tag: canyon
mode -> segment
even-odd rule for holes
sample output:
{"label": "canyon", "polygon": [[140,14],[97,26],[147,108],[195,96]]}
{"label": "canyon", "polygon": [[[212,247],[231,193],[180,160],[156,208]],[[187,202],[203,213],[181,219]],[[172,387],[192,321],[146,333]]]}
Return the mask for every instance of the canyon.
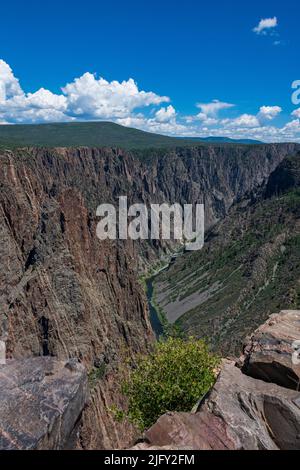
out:
{"label": "canyon", "polygon": [[284,159],[270,175],[267,181],[256,194],[249,193],[231,207],[226,217],[219,222],[207,233],[205,245],[201,251],[181,256],[165,271],[156,276],[153,282],[153,299],[161,314],[187,334],[195,334],[200,337],[208,338],[213,348],[224,356],[231,355],[235,356],[240,353],[244,338],[276,311],[287,308],[298,308],[300,301],[300,261],[299,256],[300,212],[300,159],[298,153]]}
{"label": "canyon", "polygon": [[[266,188],[273,191],[275,183],[270,187],[270,178],[286,158],[300,150],[297,144],[252,145],[200,145],[159,150],[153,149],[128,151],[118,148],[22,148],[11,150],[0,149],[0,254],[1,258],[0,279],[0,318],[1,338],[5,339],[8,359],[16,361],[44,356],[66,361],[77,358],[87,368],[90,395],[81,417],[75,447],[82,449],[118,449],[131,445],[138,435],[134,427],[125,422],[117,422],[110,410],[113,405],[122,406],[124,399],[118,388],[121,378],[119,365],[128,360],[134,360],[135,354],[148,352],[155,337],[151,326],[147,301],[139,276],[147,274],[152,267],[168,259],[178,247],[177,242],[100,240],[96,236],[96,209],[100,203],[116,204],[120,196],[126,195],[130,204],[173,203],[187,204],[204,203],[206,227],[208,233],[230,221],[231,214],[247,200],[256,200]],[[267,317],[268,311],[249,319],[249,330],[254,331]],[[214,324],[218,323],[224,312],[215,311]],[[199,333],[193,322],[187,321],[188,327]],[[226,228],[225,232],[224,240],[228,240],[230,231]],[[167,273],[176,272],[176,263]],[[241,328],[241,341],[247,333]],[[226,352],[232,351],[231,347],[225,347]],[[209,330],[214,344],[213,331]]]}

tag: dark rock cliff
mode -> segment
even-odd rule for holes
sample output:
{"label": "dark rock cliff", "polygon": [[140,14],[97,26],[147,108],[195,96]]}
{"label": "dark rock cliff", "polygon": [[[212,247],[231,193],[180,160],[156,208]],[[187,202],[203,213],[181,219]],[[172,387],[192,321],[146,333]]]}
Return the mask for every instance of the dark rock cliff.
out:
{"label": "dark rock cliff", "polygon": [[266,197],[270,197],[273,195],[279,195],[293,188],[300,187],[300,151],[298,154],[290,156],[283,161],[274,171],[270,176],[266,189],[265,194]]}
{"label": "dark rock cliff", "polygon": [[64,359],[76,356],[86,365],[93,379],[93,388],[89,405],[83,416],[80,444],[83,448],[119,447],[125,445],[133,435],[126,425],[116,423],[108,410],[112,403],[122,399],[116,392],[116,364],[140,351],[146,351],[153,339],[145,296],[137,278],[137,271],[141,260],[157,256],[155,245],[145,248],[132,242],[100,242],[96,236],[96,207],[102,203],[115,203],[120,195],[127,195],[130,202],[206,202],[207,228],[226,215],[231,205],[248,192],[258,190],[286,155],[295,151],[295,144],[284,145],[240,146],[209,146],[160,152],[154,151],[133,154],[117,149],[24,149],[13,151],[2,151],[0,157],[0,254],[1,258],[0,279],[0,298],[1,332],[7,341],[8,356],[15,358],[49,355]]}

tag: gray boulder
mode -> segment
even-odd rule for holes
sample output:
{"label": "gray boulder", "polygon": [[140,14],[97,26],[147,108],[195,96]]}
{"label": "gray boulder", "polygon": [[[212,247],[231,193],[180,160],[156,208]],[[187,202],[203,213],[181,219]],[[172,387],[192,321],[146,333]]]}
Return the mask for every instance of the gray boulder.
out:
{"label": "gray boulder", "polygon": [[145,443],[141,446],[136,448],[160,448],[179,449],[183,450],[187,449],[198,450],[226,450],[235,449],[238,443],[236,436],[231,431],[225,422],[218,417],[206,412],[199,413],[168,413],[162,416],[144,435]]}
{"label": "gray boulder", "polygon": [[76,426],[88,397],[87,375],[83,366],[74,360],[66,362],[49,357],[39,357],[21,360],[9,360],[6,365],[0,366],[0,450],[61,449],[71,448],[75,445],[76,435]]}

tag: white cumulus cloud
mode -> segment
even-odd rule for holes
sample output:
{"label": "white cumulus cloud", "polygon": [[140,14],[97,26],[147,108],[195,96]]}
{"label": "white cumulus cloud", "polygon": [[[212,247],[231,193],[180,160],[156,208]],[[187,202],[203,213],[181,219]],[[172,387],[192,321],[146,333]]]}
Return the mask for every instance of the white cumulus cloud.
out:
{"label": "white cumulus cloud", "polygon": [[14,76],[12,70],[8,64],[4,61],[0,59],[0,103],[4,102],[8,99],[15,96],[23,95],[23,92],[21,88],[18,80]]}
{"label": "white cumulus cloud", "polygon": [[262,106],[258,114],[258,119],[260,119],[262,121],[270,121],[277,117],[282,111],[282,108],[278,106]]}
{"label": "white cumulus cloud", "polygon": [[142,116],[134,116],[126,118],[121,118],[116,121],[119,124],[128,127],[134,127],[145,131],[162,134],[168,135],[179,136],[188,136],[197,135],[196,130],[179,122],[174,118],[167,122],[161,122],[155,118],[149,118]]}
{"label": "white cumulus cloud", "polygon": [[[68,121],[77,119],[88,120],[102,120],[107,119],[114,120],[131,116],[135,109],[158,105],[171,100],[166,96],[160,96],[153,92],[141,91],[133,79],[121,82],[115,81],[109,82],[103,78],[98,78],[90,73],[86,73],[63,87],[61,94],[55,94],[44,88],[40,89],[33,93],[25,93],[22,89],[10,66],[0,59],[0,121],[10,123],[33,122]],[[172,112],[172,107],[167,109],[165,117]],[[163,111],[160,116],[163,117]]]}
{"label": "white cumulus cloud", "polygon": [[265,123],[274,119],[282,112],[282,108],[278,106],[261,106],[259,111],[256,115],[248,114],[243,114],[233,119],[224,119],[220,122],[226,127],[231,128],[257,128],[264,125]]}
{"label": "white cumulus cloud", "polygon": [[162,123],[164,122],[168,122],[174,118],[175,118],[176,114],[176,112],[173,106],[171,105],[170,105],[166,108],[160,108],[155,114],[156,119],[157,121]]}
{"label": "white cumulus cloud", "polygon": [[[142,91],[132,78],[121,82],[115,80],[110,82],[93,74],[87,72],[64,86],[59,93],[55,94],[45,88],[41,88],[31,93],[24,91],[9,65],[4,61],[0,59],[0,124],[56,122],[94,120],[94,121],[109,120],[125,126],[132,127],[155,133],[178,136],[221,136],[235,138],[250,138],[270,142],[291,141],[300,142],[300,108],[292,112],[293,119],[282,127],[275,126],[273,122],[283,110],[280,106],[262,105],[256,114],[243,113],[235,117],[230,117],[231,113],[225,113],[236,105],[229,102],[221,101],[216,99],[210,102],[201,102],[197,104],[198,112],[190,116],[183,116],[171,104],[163,105],[170,102],[169,96],[161,96],[151,91]],[[265,23],[260,26],[267,27]]]}
{"label": "white cumulus cloud", "polygon": [[259,23],[253,30],[256,34],[266,34],[278,26],[278,20],[276,16],[272,18],[269,18],[261,19]]}
{"label": "white cumulus cloud", "polygon": [[127,81],[120,82],[116,81],[109,82],[102,78],[97,79],[96,76],[90,73],[86,73],[79,78],[76,78],[73,82],[66,85],[62,90],[67,98],[67,108],[68,114],[90,118],[102,119],[119,118],[129,116],[134,109],[144,107],[151,105],[157,105],[171,100],[165,96],[159,96],[152,92],[139,91],[136,82],[131,78]]}
{"label": "white cumulus cloud", "polygon": [[220,101],[216,99],[211,102],[207,103],[197,103],[196,105],[200,110],[199,114],[187,116],[186,115],[185,119],[187,123],[192,123],[196,121],[201,121],[203,126],[212,126],[218,124],[219,120],[218,115],[220,111],[224,110],[229,109],[236,105],[229,103]]}
{"label": "white cumulus cloud", "polygon": [[228,119],[222,120],[222,125],[229,128],[239,127],[246,128],[250,128],[259,127],[260,125],[258,118],[256,116],[248,114],[242,114],[242,115],[236,118],[232,119]]}
{"label": "white cumulus cloud", "polygon": [[296,118],[300,118],[300,108],[298,108],[298,109],[292,112],[292,116],[295,116]]}
{"label": "white cumulus cloud", "polygon": [[216,117],[219,111],[231,108],[235,106],[234,104],[224,102],[217,100],[213,100],[212,102],[208,103],[198,103],[197,106],[201,111],[200,115],[201,117],[201,112],[203,116],[212,117]]}

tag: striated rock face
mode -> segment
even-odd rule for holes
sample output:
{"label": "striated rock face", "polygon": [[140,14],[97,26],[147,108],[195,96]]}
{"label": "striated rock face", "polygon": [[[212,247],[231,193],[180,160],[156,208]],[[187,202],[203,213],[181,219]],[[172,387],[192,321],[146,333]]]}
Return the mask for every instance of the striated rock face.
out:
{"label": "striated rock face", "polygon": [[10,360],[7,365],[0,366],[0,450],[59,449],[73,448],[76,439],[77,425],[83,409],[88,399],[87,375],[84,367],[74,360],[66,362],[47,357],[19,360]]}
{"label": "striated rock face", "polygon": [[295,352],[293,345],[298,340],[300,348],[300,311],[287,310],[271,316],[267,322],[256,330],[254,334],[250,337],[245,346],[243,361],[243,371],[249,376],[296,390],[300,390],[300,360],[292,362],[292,357]]}
{"label": "striated rock face", "polygon": [[84,448],[105,448],[126,446],[134,435],[133,430],[122,424],[117,424],[109,411],[110,405],[123,402],[116,386],[120,380],[116,371],[118,363],[138,352],[146,351],[153,339],[145,296],[137,278],[137,268],[158,255],[158,244],[141,245],[130,242],[100,242],[96,237],[96,207],[102,203],[116,203],[119,196],[127,195],[130,202],[205,202],[207,227],[224,217],[232,204],[246,193],[258,189],[287,154],[295,151],[295,144],[284,145],[240,146],[207,146],[159,152],[129,153],[119,149],[25,149],[12,151],[1,151],[0,158],[0,337],[5,337],[8,357],[17,358],[53,355],[63,360],[77,356],[97,379],[93,386],[90,403],[83,415],[80,444]]}
{"label": "striated rock face", "polygon": [[62,151],[58,152],[36,151],[22,151],[16,154],[6,153],[1,156],[0,228],[1,238],[0,298],[1,326],[5,331],[8,357],[18,358],[45,355],[52,355],[62,359],[77,356],[98,379],[93,388],[89,405],[84,412],[80,443],[83,448],[99,448],[124,445],[131,436],[131,430],[117,424],[108,409],[114,403],[121,399],[116,388],[115,368],[117,363],[136,352],[146,350],[153,337],[148,319],[146,303],[142,289],[137,280],[133,245],[114,242],[100,242],[96,237],[96,206],[102,202],[111,200],[111,194],[116,188],[109,178],[123,180],[128,185],[124,161],[118,159],[112,151],[94,153],[90,151]]}

